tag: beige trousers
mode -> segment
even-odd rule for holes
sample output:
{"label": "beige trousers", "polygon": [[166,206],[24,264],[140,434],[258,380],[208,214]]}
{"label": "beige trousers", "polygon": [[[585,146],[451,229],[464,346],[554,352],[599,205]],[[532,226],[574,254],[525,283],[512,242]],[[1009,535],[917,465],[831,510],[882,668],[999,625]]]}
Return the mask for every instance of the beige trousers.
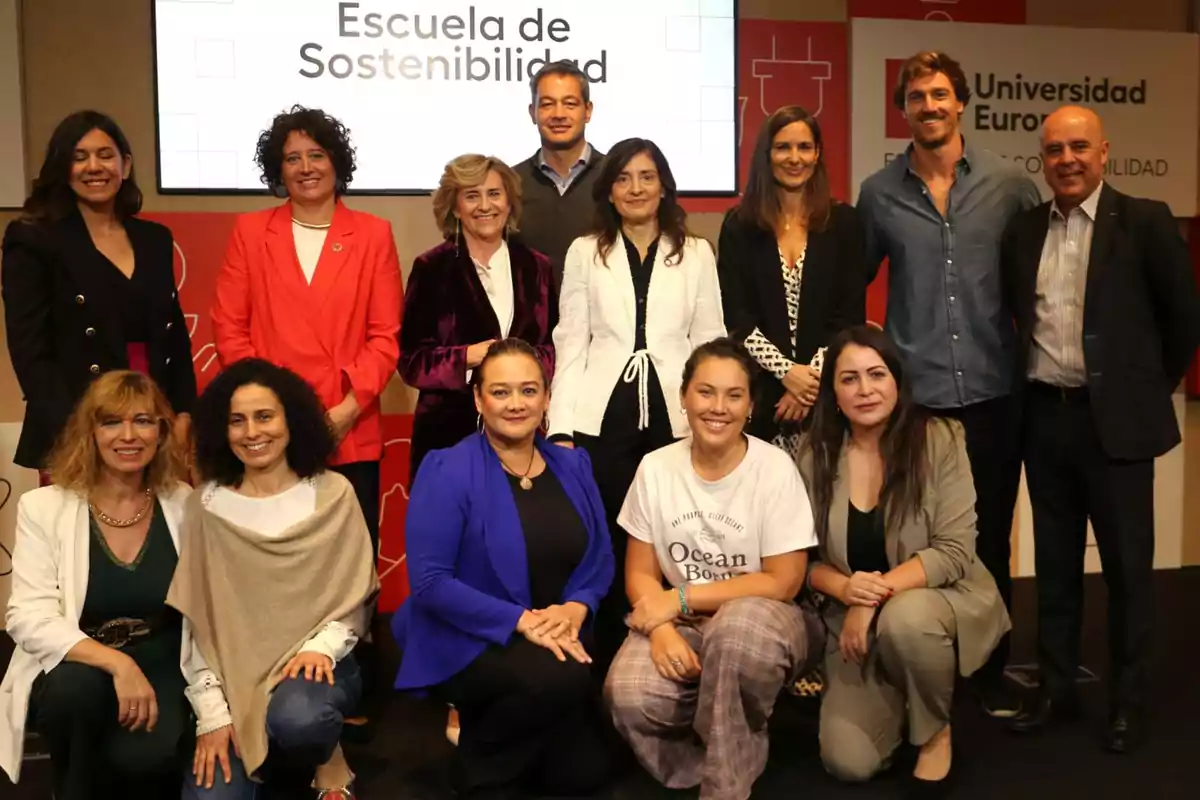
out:
{"label": "beige trousers", "polygon": [[908,740],[917,747],[924,744],[949,723],[957,667],[956,644],[957,624],[951,607],[940,591],[922,588],[902,592],[886,603],[877,618],[865,666],[843,660],[837,638],[830,636],[825,653],[826,685],[820,713],[819,731],[821,759],[830,774],[844,781],[866,781],[888,766],[907,726]]}

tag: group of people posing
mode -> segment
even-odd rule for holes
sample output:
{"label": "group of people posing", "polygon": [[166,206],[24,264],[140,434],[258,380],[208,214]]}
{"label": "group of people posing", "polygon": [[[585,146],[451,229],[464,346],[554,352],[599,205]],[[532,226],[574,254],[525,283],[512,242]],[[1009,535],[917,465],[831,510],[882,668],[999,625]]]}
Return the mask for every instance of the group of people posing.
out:
{"label": "group of people posing", "polygon": [[[264,183],[288,202],[239,217],[217,280],[211,319],[221,371],[198,398],[186,323],[173,285],[171,232],[142,219],[129,144],[111,118],[80,111],[59,124],[24,212],[3,236],[3,290],[10,355],[28,405],[16,463],[42,471],[45,486],[21,497],[7,627],[18,648],[0,688],[0,765],[17,780],[27,729],[46,739],[59,800],[104,797],[146,784],[165,797],[252,799],[263,786],[333,800],[353,799],[353,774],[340,742],[372,731],[385,683],[450,706],[457,794],[472,799],[591,793],[612,779],[621,743],[667,788],[699,787],[703,800],[746,800],[768,757],[768,721],[779,695],[808,674],[821,684],[820,756],[831,775],[862,782],[890,766],[905,741],[917,749],[910,792],[941,797],[952,769],[951,704],[961,675],[985,711],[1026,735],[1076,717],[1084,544],[1092,521],[1109,587],[1110,701],[1103,742],[1114,753],[1133,749],[1144,737],[1153,544],[1153,459],[1180,441],[1170,396],[1200,343],[1200,304],[1187,251],[1166,205],[1123,195],[1102,180],[1109,147],[1095,111],[1065,106],[1046,118],[1040,143],[1051,202],[1012,164],[967,142],[959,123],[970,92],[962,67],[945,53],[921,52],[903,63],[893,100],[913,131],[910,147],[862,185],[857,208],[831,198],[819,122],[797,105],[778,109],[760,129],[742,199],[724,220],[717,246],[689,232],[667,158],[651,140],[625,139],[601,154],[584,136],[592,111],[588,80],[570,61],[547,64],[530,84],[541,149],[517,167],[474,153],[447,163],[432,205],[444,241],[414,260],[405,291],[389,223],[343,204],[356,164],[346,127],[322,111],[297,107],[276,117],[257,145]],[[411,594],[390,621],[402,657],[397,676],[381,676],[375,607],[382,442],[379,396],[396,370],[419,393],[412,433],[406,552]],[[1041,684],[1035,696],[1019,698],[1006,681],[1011,525],[1022,461],[1034,510]],[[890,263],[886,330],[865,322],[865,291],[885,258]]]}

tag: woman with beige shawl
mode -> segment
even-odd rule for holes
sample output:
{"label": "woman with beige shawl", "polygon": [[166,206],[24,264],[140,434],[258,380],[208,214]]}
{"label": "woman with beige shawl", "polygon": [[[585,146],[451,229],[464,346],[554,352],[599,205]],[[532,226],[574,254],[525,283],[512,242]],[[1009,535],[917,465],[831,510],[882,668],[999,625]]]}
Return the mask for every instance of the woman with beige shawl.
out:
{"label": "woman with beige shawl", "polygon": [[365,628],[378,583],[367,525],[350,483],[325,467],[334,443],[317,395],[298,375],[259,359],[245,359],[230,366],[208,386],[194,411],[197,463],[206,482],[191,496],[184,517],[190,540],[182,551],[167,602],[188,618],[201,659],[188,676],[188,694],[197,710],[197,738],[192,780],[185,783],[184,798],[235,800],[254,797],[259,783],[287,789],[313,787],[319,800],[353,800],[352,775],[339,746],[343,723],[362,693],[362,680],[351,652]]}

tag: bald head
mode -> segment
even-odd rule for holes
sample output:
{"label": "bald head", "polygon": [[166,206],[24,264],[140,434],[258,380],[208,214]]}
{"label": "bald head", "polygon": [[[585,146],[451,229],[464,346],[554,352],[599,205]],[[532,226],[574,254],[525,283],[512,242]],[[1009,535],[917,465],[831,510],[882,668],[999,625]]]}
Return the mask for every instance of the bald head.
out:
{"label": "bald head", "polygon": [[1064,213],[1084,202],[1101,184],[1110,146],[1104,137],[1103,126],[1100,116],[1090,109],[1078,106],[1064,106],[1051,113],[1043,123],[1041,135],[1042,156],[1045,179],[1054,193],[1058,207]]}

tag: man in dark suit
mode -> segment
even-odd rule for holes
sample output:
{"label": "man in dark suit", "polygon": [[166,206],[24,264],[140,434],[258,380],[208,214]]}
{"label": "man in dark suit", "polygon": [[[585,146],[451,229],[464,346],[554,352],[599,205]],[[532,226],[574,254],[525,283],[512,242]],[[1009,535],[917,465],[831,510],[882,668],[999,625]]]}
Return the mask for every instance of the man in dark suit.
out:
{"label": "man in dark suit", "polygon": [[1200,304],[1187,249],[1165,203],[1126,196],[1102,181],[1109,150],[1099,116],[1087,109],[1068,105],[1045,120],[1041,140],[1044,175],[1055,199],[1016,216],[1006,231],[1001,258],[1006,296],[1017,322],[1018,359],[1014,382],[1023,397],[1023,455],[1034,520],[1041,684],[1037,703],[1011,722],[1014,732],[1030,733],[1080,714],[1073,682],[1080,662],[1084,559],[1088,520],[1093,528],[1108,589],[1108,628],[1110,652],[1110,704],[1104,744],[1112,753],[1133,749],[1144,737],[1150,626],[1153,613],[1154,459],[1182,441],[1170,395],[1184,375],[1200,339]]}

